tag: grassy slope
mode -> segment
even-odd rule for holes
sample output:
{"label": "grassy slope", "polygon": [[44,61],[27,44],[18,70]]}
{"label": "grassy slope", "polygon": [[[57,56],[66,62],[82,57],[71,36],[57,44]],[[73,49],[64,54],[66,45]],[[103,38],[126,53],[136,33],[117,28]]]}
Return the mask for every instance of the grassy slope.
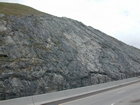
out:
{"label": "grassy slope", "polygon": [[30,7],[19,4],[10,3],[6,3],[0,2],[0,13],[2,13],[6,15],[22,16],[33,15],[31,14],[36,15],[40,15],[44,14],[44,13],[34,9]]}

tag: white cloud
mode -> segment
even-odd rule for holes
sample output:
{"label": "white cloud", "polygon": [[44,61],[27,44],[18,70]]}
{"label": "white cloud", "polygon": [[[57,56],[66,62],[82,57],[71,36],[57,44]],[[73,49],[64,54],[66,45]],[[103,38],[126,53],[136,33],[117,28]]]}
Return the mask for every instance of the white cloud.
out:
{"label": "white cloud", "polygon": [[140,41],[137,39],[140,39],[140,15],[140,11],[139,0],[38,0],[0,0],[1,1],[8,1],[17,2],[31,6],[37,9],[56,16],[63,16],[67,17],[81,21],[87,25],[89,25],[106,33],[113,36],[120,40],[124,41],[126,43],[140,48]]}

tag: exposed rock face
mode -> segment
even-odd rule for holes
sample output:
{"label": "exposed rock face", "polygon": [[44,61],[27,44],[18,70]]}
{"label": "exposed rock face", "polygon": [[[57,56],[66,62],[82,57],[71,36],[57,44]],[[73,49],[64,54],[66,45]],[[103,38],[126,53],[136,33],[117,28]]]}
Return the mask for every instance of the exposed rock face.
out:
{"label": "exposed rock face", "polygon": [[24,96],[44,93],[61,90],[79,87],[95,84],[107,82],[114,80],[122,79],[139,75],[140,71],[140,50],[125,44],[91,27],[86,26],[80,22],[66,18],[62,18],[56,17],[50,15],[36,16],[32,15],[19,17],[1,14],[0,15],[0,99],[6,99]]}

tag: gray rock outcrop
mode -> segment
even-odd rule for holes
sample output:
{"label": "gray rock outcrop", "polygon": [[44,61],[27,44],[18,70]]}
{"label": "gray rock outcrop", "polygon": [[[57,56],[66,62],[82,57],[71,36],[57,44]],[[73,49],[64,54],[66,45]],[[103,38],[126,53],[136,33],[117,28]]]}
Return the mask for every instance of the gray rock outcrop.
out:
{"label": "gray rock outcrop", "polygon": [[140,50],[128,45],[113,38],[100,31],[75,20],[69,19],[64,17],[60,18],[46,14],[41,16],[37,16],[33,15],[19,17],[10,15],[0,14],[0,99],[6,99],[19,97],[56,91],[80,87],[102,83],[136,76],[140,74]]}

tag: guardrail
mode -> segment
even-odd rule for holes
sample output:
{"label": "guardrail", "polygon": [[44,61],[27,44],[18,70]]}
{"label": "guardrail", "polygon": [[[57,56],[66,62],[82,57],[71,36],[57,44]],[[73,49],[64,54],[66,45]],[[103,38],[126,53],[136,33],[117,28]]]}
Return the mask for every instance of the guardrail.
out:
{"label": "guardrail", "polygon": [[89,94],[90,93],[94,93],[101,92],[106,90],[115,88],[120,86],[124,86],[132,83],[140,81],[140,78],[136,77],[132,78],[116,81],[107,83],[106,83],[95,85],[89,86],[73,89],[65,90],[57,92],[55,92],[44,94],[31,96],[20,98],[12,99],[1,101],[0,100],[0,105],[39,105],[52,102],[55,101],[61,100],[69,98],[74,97],[81,95]]}

